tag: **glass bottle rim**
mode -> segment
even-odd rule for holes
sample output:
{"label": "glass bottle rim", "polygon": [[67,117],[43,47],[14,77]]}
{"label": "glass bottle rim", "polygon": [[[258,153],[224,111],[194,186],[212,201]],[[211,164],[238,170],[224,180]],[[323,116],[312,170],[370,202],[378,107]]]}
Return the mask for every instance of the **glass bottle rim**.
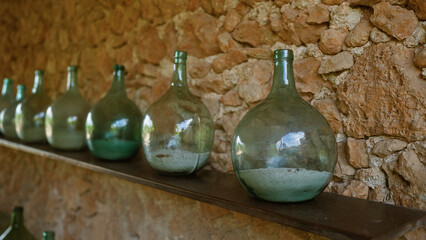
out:
{"label": "glass bottle rim", "polygon": [[294,58],[293,51],[290,49],[279,49],[274,51],[274,60],[293,60]]}
{"label": "glass bottle rim", "polygon": [[36,71],[35,69],[35,75],[44,75],[44,71],[42,70],[37,69]]}
{"label": "glass bottle rim", "polygon": [[13,82],[13,80],[9,78],[4,78],[3,82],[4,80],[4,83],[9,83]]}
{"label": "glass bottle rim", "polygon": [[187,52],[183,51],[175,51],[174,58],[178,59],[182,59],[186,60],[187,58]]}
{"label": "glass bottle rim", "polygon": [[126,68],[122,65],[116,64],[114,66],[114,71],[124,71],[125,69]]}
{"label": "glass bottle rim", "polygon": [[18,84],[17,87],[18,90],[26,90],[26,85],[20,84]]}
{"label": "glass bottle rim", "polygon": [[70,71],[78,70],[78,67],[74,65],[71,65],[67,67],[67,70]]}

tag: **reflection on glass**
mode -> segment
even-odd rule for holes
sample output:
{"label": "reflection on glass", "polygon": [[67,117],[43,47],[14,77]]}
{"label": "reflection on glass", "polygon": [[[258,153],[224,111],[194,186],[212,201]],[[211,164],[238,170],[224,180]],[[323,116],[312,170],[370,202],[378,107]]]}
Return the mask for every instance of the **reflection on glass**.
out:
{"label": "reflection on glass", "polygon": [[187,175],[199,170],[205,165],[209,158],[213,142],[214,133],[213,122],[210,114],[207,108],[198,98],[191,94],[187,86],[186,71],[186,53],[177,51],[175,54],[175,67],[173,81],[170,88],[163,96],[150,106],[144,118],[142,125],[142,133],[144,152],[147,160],[151,167],[163,174],[180,175]]}
{"label": "reflection on glass", "polygon": [[15,116],[15,128],[19,139],[24,142],[29,143],[42,143],[46,141],[45,129],[44,122],[45,112],[51,102],[51,100],[46,93],[43,85],[44,77],[44,72],[40,70],[35,70],[35,76],[34,85],[32,91],[32,95],[27,98],[17,105]]}
{"label": "reflection on glass", "polygon": [[6,137],[14,139],[18,138],[15,127],[15,114],[17,105],[25,99],[26,87],[27,86],[22,85],[18,85],[17,88],[16,100],[10,105],[2,111],[1,110],[0,117],[0,130]]}
{"label": "reflection on glass", "polygon": [[232,157],[234,169],[239,180],[244,188],[252,195],[266,200],[278,202],[294,202],[308,200],[319,194],[327,185],[332,175],[336,162],[336,145],[333,132],[326,119],[313,107],[307,103],[298,95],[294,83],[292,62],[293,56],[291,50],[276,50],[275,55],[275,63],[274,80],[271,92],[267,98],[247,113],[240,122],[235,132],[232,147]]}
{"label": "reflection on glass", "polygon": [[87,143],[90,150],[96,157],[108,160],[120,160],[127,159],[133,156],[138,152],[141,143],[140,124],[142,116],[136,105],[127,97],[124,84],[124,67],[120,65],[116,65],[114,71],[113,82],[106,96],[93,106],[86,119],[86,133]]}

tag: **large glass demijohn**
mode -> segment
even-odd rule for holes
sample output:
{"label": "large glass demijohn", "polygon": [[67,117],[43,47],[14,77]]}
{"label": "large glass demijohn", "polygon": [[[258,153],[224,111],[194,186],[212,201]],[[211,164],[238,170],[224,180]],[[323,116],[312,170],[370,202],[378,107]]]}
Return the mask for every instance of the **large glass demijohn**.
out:
{"label": "large glass demijohn", "polygon": [[0,235],[0,240],[35,240],[35,239],[27,229],[24,224],[23,208],[21,207],[16,207],[13,209],[10,226]]}
{"label": "large glass demijohn", "polygon": [[145,157],[152,168],[163,174],[180,175],[187,175],[201,169],[207,162],[212,148],[214,137],[214,128],[211,115],[207,108],[198,98],[191,94],[187,85],[186,70],[186,66],[187,52],[176,51],[173,80],[169,89],[164,95],[150,106],[144,118],[142,125],[142,139]]}
{"label": "large glass demijohn", "polygon": [[246,114],[237,126],[232,143],[232,159],[235,173],[243,187],[252,195],[261,199],[277,202],[297,202],[311,199],[318,195],[327,185],[333,174],[337,158],[335,138],[331,127],[325,118],[313,107],[302,99],[296,91],[293,73],[293,54],[291,50],[282,49],[274,51],[274,63],[275,63],[273,84],[270,95]]}
{"label": "large glass demijohn", "polygon": [[63,150],[81,150],[86,146],[85,127],[85,123],[87,115],[90,109],[90,104],[81,96],[77,83],[77,74],[78,68],[75,66],[68,66],[67,89],[65,93],[53,103],[48,108],[46,112],[45,125],[45,131],[48,143],[55,148]]}
{"label": "large glass demijohn", "polygon": [[88,146],[90,150],[96,157],[107,160],[122,160],[130,158],[138,152],[141,142],[141,135],[140,134],[142,114],[138,108],[127,96],[124,82],[125,80],[125,73],[124,66],[119,65],[115,65],[112,84],[106,95],[94,105],[87,116],[86,125],[86,137]]}
{"label": "large glass demijohn", "polygon": [[41,143],[46,141],[45,131],[44,127],[45,117],[45,112],[51,101],[46,92],[43,85],[44,77],[44,72],[40,70],[35,70],[35,76],[34,85],[32,90],[32,94],[27,98],[17,105],[15,116],[15,125],[17,134],[19,139],[24,142],[29,143]]}
{"label": "large glass demijohn", "polygon": [[7,78],[6,77],[3,81],[3,84],[1,92],[0,101],[0,112],[9,106],[14,102],[13,91],[13,82],[11,79]]}
{"label": "large glass demijohn", "polygon": [[0,130],[6,137],[15,139],[18,138],[16,131],[15,124],[15,114],[17,105],[23,101],[25,99],[26,95],[26,86],[24,85],[18,85],[17,88],[16,98],[14,102],[10,105],[1,111],[0,116]]}

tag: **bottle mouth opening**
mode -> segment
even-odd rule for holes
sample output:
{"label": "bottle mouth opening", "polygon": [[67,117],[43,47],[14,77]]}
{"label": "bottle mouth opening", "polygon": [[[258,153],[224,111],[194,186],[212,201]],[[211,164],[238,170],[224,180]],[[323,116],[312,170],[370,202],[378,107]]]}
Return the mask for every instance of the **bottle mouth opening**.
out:
{"label": "bottle mouth opening", "polygon": [[4,78],[4,82],[7,83],[13,82],[12,79],[8,78]]}
{"label": "bottle mouth opening", "polygon": [[35,70],[35,75],[44,75],[44,71],[42,70]]}
{"label": "bottle mouth opening", "polygon": [[279,49],[274,51],[274,60],[283,60],[281,59],[289,60],[293,60],[294,58],[293,51],[289,49]]}
{"label": "bottle mouth opening", "polygon": [[23,207],[19,206],[15,207],[14,206],[13,212],[23,212]]}
{"label": "bottle mouth opening", "polygon": [[114,67],[114,71],[124,71],[125,69],[126,68],[122,65],[115,64]]}
{"label": "bottle mouth opening", "polygon": [[73,71],[78,70],[78,67],[73,65],[69,65],[71,66],[68,66],[67,70],[69,71]]}
{"label": "bottle mouth opening", "polygon": [[181,59],[186,60],[187,58],[187,52],[183,51],[175,51],[174,58],[177,59]]}
{"label": "bottle mouth opening", "polygon": [[18,86],[17,84],[17,89],[20,90],[25,90],[26,88],[26,86],[24,85],[19,84]]}

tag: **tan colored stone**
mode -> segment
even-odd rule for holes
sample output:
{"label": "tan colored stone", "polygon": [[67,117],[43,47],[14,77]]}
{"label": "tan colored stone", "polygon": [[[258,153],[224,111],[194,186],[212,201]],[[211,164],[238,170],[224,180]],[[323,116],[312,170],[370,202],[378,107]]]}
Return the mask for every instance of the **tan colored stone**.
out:
{"label": "tan colored stone", "polygon": [[220,102],[225,105],[230,106],[236,107],[241,105],[242,103],[242,102],[238,94],[238,93],[239,92],[234,89],[232,89],[232,90],[228,92],[224,95],[221,97]]}
{"label": "tan colored stone", "polygon": [[319,92],[322,87],[329,87],[328,83],[324,81],[318,73],[318,70],[320,66],[320,61],[313,57],[310,57],[299,60],[295,60],[293,65],[294,71],[295,81],[296,87],[301,96],[308,100],[311,100],[315,94]]}
{"label": "tan colored stone", "polygon": [[256,21],[248,20],[244,20],[236,26],[232,35],[236,40],[240,42],[247,43],[253,46],[257,46],[261,44],[262,42],[262,30],[259,26],[259,25]]}
{"label": "tan colored stone", "polygon": [[243,50],[246,55],[252,58],[260,59],[271,60],[273,57],[273,51],[269,48],[244,48]]}
{"label": "tan colored stone", "polygon": [[329,58],[322,62],[320,67],[318,71],[319,74],[324,74],[334,72],[336,72],[351,68],[354,64],[354,60],[352,55],[350,52],[344,51],[336,55]]}
{"label": "tan colored stone", "polygon": [[399,40],[402,40],[408,37],[415,29],[417,27],[418,21],[413,11],[409,11],[401,7],[397,6],[393,6],[385,1],[374,6],[374,12],[370,19],[375,26]]}
{"label": "tan colored stone", "polygon": [[329,12],[326,5],[320,4],[319,4],[312,7],[307,10],[308,16],[306,20],[307,23],[310,24],[320,24],[324,23],[329,22],[330,19]]}
{"label": "tan colored stone", "polygon": [[171,57],[177,49],[177,44],[178,40],[176,31],[175,30],[175,26],[173,22],[170,22],[166,27],[162,39],[167,48],[167,52],[166,56],[167,56]]}
{"label": "tan colored stone", "polygon": [[422,240],[426,235],[426,229],[424,227],[420,227],[420,228],[410,231],[406,233],[405,233],[403,237],[407,240]]}
{"label": "tan colored stone", "polygon": [[366,140],[359,140],[352,138],[347,138],[347,142],[346,149],[347,157],[349,164],[358,169],[360,168],[364,168],[368,167],[369,163],[369,157],[367,151],[367,147],[365,141]]}
{"label": "tan colored stone", "polygon": [[370,33],[370,39],[375,43],[382,43],[389,42],[391,39],[391,37],[387,34],[378,29],[379,28],[373,27]]}
{"label": "tan colored stone", "polygon": [[281,8],[282,6],[288,3],[290,3],[293,1],[291,0],[274,0],[274,2],[277,6]]}
{"label": "tan colored stone", "polygon": [[386,184],[386,178],[384,173],[377,167],[373,167],[371,168],[365,168],[358,170],[355,176],[356,179],[361,181],[368,185],[370,188],[375,189],[379,187],[387,185]]}
{"label": "tan colored stone", "polygon": [[237,65],[247,61],[247,57],[242,51],[238,50],[234,50],[230,52],[223,54],[220,55],[213,60],[212,66],[213,70],[217,73],[221,73],[225,70],[230,69]]}
{"label": "tan colored stone", "polygon": [[414,61],[417,67],[425,68],[426,66],[426,47],[423,47],[416,52]]}
{"label": "tan colored stone", "polygon": [[373,150],[372,148],[372,153],[380,157],[385,157],[403,149],[407,146],[407,142],[397,139],[387,139],[380,141],[375,144]]}
{"label": "tan colored stone", "polygon": [[330,18],[329,27],[332,28],[340,28],[345,27],[350,31],[354,29],[355,27],[359,22],[362,17],[363,13],[361,9],[359,8],[352,8],[346,3],[344,3],[339,6],[332,6],[329,8],[330,14]]}
{"label": "tan colored stone", "polygon": [[140,9],[142,10],[142,17],[145,19],[153,21],[155,23],[159,23],[163,21],[161,12],[159,8],[156,4],[156,1],[154,0],[140,0],[140,5],[141,5]]}
{"label": "tan colored stone", "polygon": [[250,11],[251,7],[242,1],[239,1],[235,8],[236,11],[242,16],[246,15],[249,11]]}
{"label": "tan colored stone", "polygon": [[188,59],[187,65],[189,69],[188,71],[192,78],[202,78],[206,76],[209,72],[211,68],[211,64],[208,62],[204,60],[200,59],[195,59],[189,58],[191,59]]}
{"label": "tan colored stone", "polygon": [[367,199],[369,190],[368,186],[364,183],[353,179],[343,192],[342,195],[347,196],[364,199]]}
{"label": "tan colored stone", "polygon": [[375,189],[373,189],[370,191],[368,196],[368,200],[371,200],[379,202],[384,202],[388,200],[389,198],[389,190],[385,187],[379,187]]}
{"label": "tan colored stone", "polygon": [[218,53],[219,49],[217,41],[217,37],[219,32],[218,27],[218,20],[215,18],[205,13],[200,12],[193,15],[190,19],[191,25],[193,26],[193,30],[195,35],[200,42],[200,47],[206,55],[212,55]]}
{"label": "tan colored stone", "polygon": [[[403,42],[404,46],[411,48],[414,48],[420,45],[422,45],[426,43],[426,23],[422,24],[420,21],[418,25],[416,28],[410,36],[406,38]],[[425,27],[422,26],[424,25]]]}
{"label": "tan colored stone", "polygon": [[230,33],[226,32],[222,32],[222,33],[218,35],[218,39],[217,39],[219,47],[222,51],[226,53],[241,48],[241,45],[233,39]]}
{"label": "tan colored stone", "polygon": [[351,179],[357,170],[352,167],[352,166],[348,164],[346,157],[345,143],[337,143],[337,150],[338,154],[337,161],[334,173],[334,176],[344,180]]}
{"label": "tan colored stone", "polygon": [[329,5],[339,5],[345,1],[346,0],[322,0],[322,3]]}
{"label": "tan colored stone", "polygon": [[256,4],[257,3],[267,1],[265,0],[240,0],[250,6],[254,7]]}
{"label": "tan colored stone", "polygon": [[322,32],[327,28],[327,24],[308,24],[307,21],[308,16],[306,12],[301,10],[294,9],[290,7],[283,7],[281,16],[279,13],[273,13],[270,17],[271,25],[271,29],[287,44],[294,44],[298,46],[302,44],[314,43],[318,42]]}
{"label": "tan colored stone", "polygon": [[408,0],[408,6],[409,8],[414,10],[416,14],[417,17],[421,20],[426,20],[426,1],[422,0]]}
{"label": "tan colored stone", "polygon": [[372,26],[368,20],[364,19],[363,18],[356,26],[346,37],[344,42],[346,46],[351,47],[359,47],[365,45],[368,41],[370,36],[370,32],[372,28]]}
{"label": "tan colored stone", "polygon": [[220,104],[219,101],[221,97],[221,95],[214,93],[208,93],[202,95],[201,100],[206,106],[213,117],[214,118],[219,115],[220,108]]}
{"label": "tan colored stone", "polygon": [[[363,138],[367,136],[384,135],[388,135],[396,137],[404,138],[410,141],[423,138],[425,134],[425,124],[423,116],[425,115],[425,82],[420,77],[420,69],[414,66],[413,61],[413,50],[408,49],[402,45],[392,42],[374,45],[365,49],[361,57],[358,57],[356,63],[352,69],[352,74],[337,89],[337,95],[342,107],[339,109],[348,109],[345,113],[346,116],[343,121],[347,135],[356,138]],[[371,76],[375,76],[372,82]]]}
{"label": "tan colored stone", "polygon": [[338,109],[334,100],[327,98],[329,99],[314,100],[312,103],[314,107],[318,109],[321,113],[328,121],[333,129],[334,133],[343,132],[343,126],[341,122],[342,121],[339,110]]}
{"label": "tan colored stone", "polygon": [[419,187],[419,189],[426,190],[426,181],[425,183],[426,175],[426,168],[424,164],[420,161],[417,154],[412,150],[407,150],[402,153],[399,158],[398,162],[398,166],[395,170],[407,181],[414,185]]}
{"label": "tan colored stone", "polygon": [[132,8],[124,9],[124,7],[120,5],[116,5],[115,9],[112,11],[110,23],[111,28],[112,32],[116,33],[117,34],[121,34],[125,32],[126,31],[128,31],[134,27],[137,21],[137,18],[139,18],[139,11],[136,11],[138,10]]}
{"label": "tan colored stone", "polygon": [[381,2],[383,2],[386,0],[349,0],[350,7],[351,6],[363,6],[372,7],[377,4]]}
{"label": "tan colored stone", "polygon": [[232,32],[237,25],[241,22],[242,16],[234,9],[230,9],[227,13],[224,22],[224,27],[226,31],[231,32]]}
{"label": "tan colored stone", "polygon": [[163,41],[159,38],[158,34],[157,29],[153,27],[149,26],[142,28],[140,32],[141,38],[138,42],[138,54],[140,58],[147,61],[151,63],[158,64],[162,60],[166,53],[166,47]]}
{"label": "tan colored stone", "polygon": [[340,28],[338,29],[328,29],[324,31],[321,35],[319,46],[320,50],[325,54],[332,55],[339,53],[342,49],[343,43],[348,32],[346,28]]}
{"label": "tan colored stone", "polygon": [[230,80],[219,75],[212,75],[208,74],[208,75],[202,78],[196,79],[193,80],[192,83],[194,86],[200,89],[204,92],[214,92],[222,94],[226,93],[229,90],[233,87],[233,83]]}

